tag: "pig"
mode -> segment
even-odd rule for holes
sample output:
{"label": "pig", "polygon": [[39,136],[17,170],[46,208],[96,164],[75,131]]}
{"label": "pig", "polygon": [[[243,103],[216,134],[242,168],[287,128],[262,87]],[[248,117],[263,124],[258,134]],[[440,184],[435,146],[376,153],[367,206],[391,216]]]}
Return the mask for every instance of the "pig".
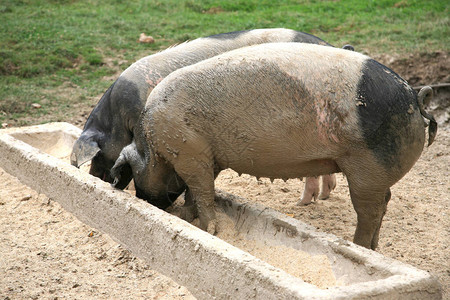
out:
{"label": "pig", "polygon": [[[277,28],[275,29],[259,29],[225,33],[197,39],[165,50],[159,53],[142,58],[126,69],[104,94],[89,116],[79,139],[75,142],[71,156],[71,164],[78,167],[84,163],[91,160],[90,174],[100,178],[108,182],[112,182],[110,170],[123,148],[131,142],[133,136],[132,132],[148,97],[153,88],[170,73],[178,69],[224,52],[249,45],[274,42],[304,42],[332,46],[318,37],[309,34],[288,29]],[[117,184],[117,188],[125,188],[131,180],[131,171],[124,172],[121,182]]]}
{"label": "pig", "polygon": [[228,168],[258,177],[279,178],[283,179],[316,176],[341,172],[347,177],[352,203],[357,215],[357,224],[353,242],[372,250],[377,247],[381,223],[391,196],[390,188],[409,171],[421,154],[425,140],[425,118],[430,120],[428,145],[432,143],[437,131],[437,122],[423,110],[423,102],[432,95],[429,87],[422,89],[418,94],[392,70],[363,54],[336,48],[302,43],[272,43],[237,49],[180,69],[170,74],[155,87],[149,97],[135,129],[133,141],[123,149],[111,171],[118,183],[125,168],[131,169],[137,190],[142,198],[161,207],[170,204],[170,195],[178,192],[177,187],[187,184],[187,197],[193,199],[197,206],[201,228],[213,234],[217,228],[214,207],[214,180],[220,171]]}
{"label": "pig", "polygon": [[[166,76],[177,69],[230,50],[254,44],[277,42],[301,42],[331,46],[331,45],[317,37],[309,34],[288,29],[277,28],[279,29],[258,29],[220,34],[194,40],[168,49],[159,53],[142,58],[126,69],[104,94],[88,118],[81,135],[74,145],[71,157],[71,164],[78,167],[91,160],[90,174],[100,178],[105,181],[112,182],[110,170],[123,148],[131,142],[134,128],[148,96],[154,87]],[[123,170],[124,174],[117,187],[122,189],[126,187],[130,181],[132,175],[130,170]],[[307,204],[316,196],[311,193],[306,193],[302,198],[303,202]],[[308,188],[308,179],[306,191],[313,191],[315,187]],[[323,187],[328,185],[324,182]]]}

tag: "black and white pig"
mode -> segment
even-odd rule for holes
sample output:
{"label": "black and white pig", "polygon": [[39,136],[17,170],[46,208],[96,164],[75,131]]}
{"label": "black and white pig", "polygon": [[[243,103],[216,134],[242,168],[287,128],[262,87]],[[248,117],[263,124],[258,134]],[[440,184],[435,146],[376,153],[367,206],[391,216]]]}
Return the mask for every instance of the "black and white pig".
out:
{"label": "black and white pig", "polygon": [[168,195],[177,194],[176,187],[184,183],[188,186],[188,194],[197,204],[201,228],[214,234],[216,225],[214,206],[214,180],[220,171],[229,168],[258,177],[281,178],[295,178],[343,172],[347,177],[352,202],[357,215],[357,226],[353,242],[368,248],[376,249],[381,223],[391,194],[390,187],[406,174],[421,155],[425,138],[424,116],[430,119],[429,144],[433,142],[437,129],[436,121],[423,110],[424,99],[430,96],[431,89],[427,87],[417,94],[407,83],[389,68],[362,54],[331,47],[300,43],[273,43],[242,48],[223,54],[173,72],[154,88],[147,101],[139,126],[135,126],[134,141],[123,149],[111,172],[120,183],[122,169],[131,167],[137,191],[141,197],[159,206],[171,203]]}
{"label": "black and white pig", "polygon": [[[104,94],[88,118],[81,135],[74,145],[71,160],[71,164],[78,167],[84,163],[92,160],[89,173],[108,182],[112,182],[110,170],[123,148],[131,142],[133,135],[132,133],[147,98],[152,90],[162,79],[175,70],[233,49],[256,44],[278,42],[300,42],[332,46],[319,38],[309,34],[288,29],[277,28],[279,29],[258,29],[245,31],[226,33],[198,39],[172,47],[159,53],[142,58],[126,69]],[[317,196],[318,190],[318,184],[310,184],[308,180],[306,185],[311,185],[302,196],[303,203],[309,203],[312,198]],[[125,188],[131,179],[131,171],[124,171],[121,181],[117,184],[117,188]],[[328,177],[326,177],[322,186],[328,186]],[[325,192],[325,197],[330,193]]]}

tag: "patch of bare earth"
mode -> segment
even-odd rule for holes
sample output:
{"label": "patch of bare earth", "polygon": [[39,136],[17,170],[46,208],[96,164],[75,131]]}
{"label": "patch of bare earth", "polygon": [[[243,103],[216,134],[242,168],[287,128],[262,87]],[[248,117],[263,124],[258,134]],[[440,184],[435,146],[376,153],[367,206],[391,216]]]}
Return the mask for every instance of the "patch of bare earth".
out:
{"label": "patch of bare earth", "polygon": [[0,275],[0,295],[5,299],[195,299],[186,288],[180,286],[168,278],[152,270],[142,261],[134,257],[125,249],[108,236],[87,226],[63,209],[59,204],[21,184],[18,180],[0,169]]}
{"label": "patch of bare earth", "polygon": [[[193,299],[192,295],[184,288],[149,268],[144,262],[133,256],[107,236],[83,224],[62,209],[59,204],[22,185],[17,179],[0,170],[0,278],[0,295],[5,299],[83,299]],[[436,140],[432,146],[425,149],[420,159],[408,174],[392,188],[392,197],[382,226],[378,251],[385,255],[410,264],[435,274],[443,285],[444,299],[450,298],[450,260],[448,248],[450,244],[450,130],[448,114],[449,97],[448,88],[437,90],[436,100],[431,105],[440,124]],[[239,176],[228,169],[220,175],[216,182],[217,187],[288,214],[325,232],[329,232],[351,241],[356,225],[356,215],[351,205],[346,178],[338,174],[338,185],[328,200],[319,200],[306,207],[295,206],[305,184],[299,180],[276,180],[272,183],[267,179],[258,180],[248,175]],[[448,53],[416,54],[407,57],[381,56],[375,58],[390,67],[414,86],[450,82]],[[82,126],[99,97],[88,104],[75,106],[74,114],[67,117],[66,121]]]}

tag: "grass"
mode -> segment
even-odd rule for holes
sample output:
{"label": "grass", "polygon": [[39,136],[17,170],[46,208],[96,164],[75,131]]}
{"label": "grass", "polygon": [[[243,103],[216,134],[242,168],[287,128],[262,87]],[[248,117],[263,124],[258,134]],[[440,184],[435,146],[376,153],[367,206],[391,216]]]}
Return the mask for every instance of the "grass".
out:
{"label": "grass", "polygon": [[[438,50],[448,51],[450,43],[449,1],[384,0],[374,1],[343,0],[339,1],[291,0],[270,1],[244,0],[227,1],[221,0],[97,0],[0,0],[0,12],[2,23],[0,30],[0,122],[21,125],[46,121],[64,120],[67,116],[76,115],[75,107],[91,104],[112,82],[104,79],[114,76],[140,57],[148,55],[173,44],[203,36],[224,32],[254,28],[283,27],[312,33],[337,46],[350,43],[357,49],[371,54],[392,53],[432,52]],[[141,44],[136,41],[142,31],[153,36],[157,41],[153,44]],[[32,108],[31,103],[38,103],[42,106],[39,110]]]}

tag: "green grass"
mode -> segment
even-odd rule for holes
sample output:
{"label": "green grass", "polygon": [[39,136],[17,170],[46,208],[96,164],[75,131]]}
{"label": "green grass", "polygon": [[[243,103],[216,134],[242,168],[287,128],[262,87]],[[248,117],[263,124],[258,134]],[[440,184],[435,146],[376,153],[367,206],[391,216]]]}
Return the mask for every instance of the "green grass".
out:
{"label": "green grass", "polygon": [[[105,80],[105,76],[113,76],[139,58],[179,42],[217,33],[256,28],[283,27],[312,33],[337,46],[349,43],[359,50],[372,54],[426,52],[441,50],[448,51],[450,43],[449,1],[435,1],[391,0],[371,1],[347,0],[336,1],[292,0],[271,1],[241,0],[232,1],[210,0],[122,0],[50,0],[46,1],[30,0],[0,0],[0,14],[2,24],[0,28],[0,121],[18,125],[53,120],[60,120],[69,115],[76,115],[75,104],[88,105],[110,85],[111,81]],[[136,41],[142,31],[156,39],[155,44],[141,44]],[[33,109],[30,103],[41,103],[42,109]]]}

